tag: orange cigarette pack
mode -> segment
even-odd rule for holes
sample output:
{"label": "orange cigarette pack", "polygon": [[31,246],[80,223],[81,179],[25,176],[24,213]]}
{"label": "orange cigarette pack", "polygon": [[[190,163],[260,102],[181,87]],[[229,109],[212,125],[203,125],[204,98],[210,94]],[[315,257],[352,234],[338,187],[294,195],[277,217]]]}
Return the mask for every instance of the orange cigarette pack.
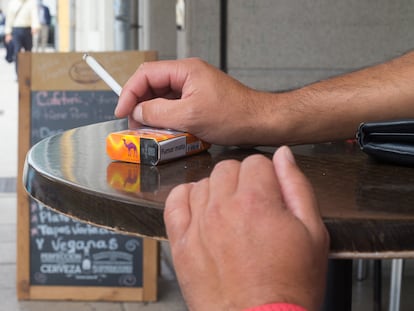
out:
{"label": "orange cigarette pack", "polygon": [[145,127],[140,128],[110,133],[107,137],[106,142],[106,150],[109,157],[114,160],[151,165],[156,165],[163,162],[189,155],[195,154],[208,149],[210,145],[191,134],[184,132],[170,130]]}

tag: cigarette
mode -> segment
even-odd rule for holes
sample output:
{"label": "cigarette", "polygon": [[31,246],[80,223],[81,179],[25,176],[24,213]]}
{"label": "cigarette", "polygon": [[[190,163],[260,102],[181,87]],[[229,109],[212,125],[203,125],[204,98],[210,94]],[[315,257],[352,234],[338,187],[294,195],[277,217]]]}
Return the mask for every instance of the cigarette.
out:
{"label": "cigarette", "polygon": [[119,97],[121,92],[122,88],[106,70],[91,56],[87,53],[86,52],[83,56],[83,60],[87,61],[86,62],[91,68],[108,86],[109,86]]}

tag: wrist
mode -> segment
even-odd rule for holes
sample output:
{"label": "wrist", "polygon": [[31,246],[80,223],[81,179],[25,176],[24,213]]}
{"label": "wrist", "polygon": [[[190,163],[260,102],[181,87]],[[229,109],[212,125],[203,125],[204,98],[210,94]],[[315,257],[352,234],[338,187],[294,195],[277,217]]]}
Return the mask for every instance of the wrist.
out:
{"label": "wrist", "polygon": [[300,122],[296,119],[301,116],[297,112],[296,106],[294,106],[294,97],[292,92],[274,93],[263,92],[257,91],[254,95],[253,101],[255,108],[257,106],[256,115],[252,120],[253,124],[252,127],[257,129],[256,138],[256,145],[264,145],[273,146],[285,144],[291,144],[296,142],[296,132],[297,132],[295,124]]}
{"label": "wrist", "polygon": [[[337,113],[331,103],[332,101],[326,93],[322,95],[322,91],[315,88],[312,85],[287,92],[275,94],[276,98],[274,103],[277,107],[278,121],[281,125],[277,125],[280,132],[279,139],[284,144],[290,145],[312,143],[322,142],[349,137],[339,132],[343,129],[337,126],[338,122],[345,124],[346,116]],[[342,119],[338,118],[342,115]]]}

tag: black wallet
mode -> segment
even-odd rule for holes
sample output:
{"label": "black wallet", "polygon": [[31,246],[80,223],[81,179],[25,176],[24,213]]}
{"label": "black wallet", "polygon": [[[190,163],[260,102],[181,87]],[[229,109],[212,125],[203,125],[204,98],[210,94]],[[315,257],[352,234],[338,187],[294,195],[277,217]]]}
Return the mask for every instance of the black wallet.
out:
{"label": "black wallet", "polygon": [[361,150],[378,160],[384,161],[395,164],[414,166],[414,120],[397,120],[395,121],[376,122],[368,123],[362,123],[359,127],[357,133],[357,140]]}

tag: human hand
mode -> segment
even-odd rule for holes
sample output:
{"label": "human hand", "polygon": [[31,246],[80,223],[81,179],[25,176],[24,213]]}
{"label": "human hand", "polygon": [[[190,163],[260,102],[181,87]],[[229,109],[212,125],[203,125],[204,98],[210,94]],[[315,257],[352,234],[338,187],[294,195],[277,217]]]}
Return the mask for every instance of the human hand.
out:
{"label": "human hand", "polygon": [[[129,116],[130,127],[136,127],[141,124],[157,127],[174,129],[189,132],[210,143],[229,145],[250,145],[258,144],[265,137],[269,137],[266,119],[271,113],[263,98],[267,94],[250,89],[221,71],[201,60],[193,58],[175,61],[168,61],[150,62],[142,64],[135,73],[124,86],[115,111],[115,115],[120,118]],[[274,137],[279,133],[273,133]]]}
{"label": "human hand", "polygon": [[6,44],[9,44],[12,39],[12,35],[10,34],[6,34],[5,36],[5,40],[4,38]]}
{"label": "human hand", "polygon": [[180,286],[190,310],[240,310],[268,303],[286,302],[303,306],[309,311],[318,310],[322,302],[324,291],[329,239],[327,231],[319,215],[317,203],[310,184],[298,168],[291,153],[287,147],[280,147],[273,157],[273,163],[262,155],[254,155],[241,162],[231,160],[220,162],[214,169],[210,177],[193,184],[183,184],[173,189],[167,199],[164,216],[175,268]]}

